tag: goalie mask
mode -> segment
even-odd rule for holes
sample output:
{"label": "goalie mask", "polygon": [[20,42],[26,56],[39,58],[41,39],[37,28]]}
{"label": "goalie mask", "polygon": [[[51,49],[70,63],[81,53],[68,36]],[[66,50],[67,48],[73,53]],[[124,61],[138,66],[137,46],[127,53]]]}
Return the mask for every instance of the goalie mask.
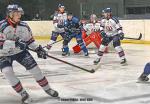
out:
{"label": "goalie mask", "polygon": [[94,14],[93,13],[90,17],[90,22],[95,23],[97,20],[97,16]]}

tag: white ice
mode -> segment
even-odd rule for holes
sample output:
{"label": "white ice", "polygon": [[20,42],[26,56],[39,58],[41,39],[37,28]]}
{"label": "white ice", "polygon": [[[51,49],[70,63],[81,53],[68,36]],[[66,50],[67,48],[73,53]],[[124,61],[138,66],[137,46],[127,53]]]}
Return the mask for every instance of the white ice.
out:
{"label": "white ice", "polygon": [[[101,67],[94,73],[89,73],[73,67],[57,61],[49,58],[45,60],[37,58],[36,54],[31,52],[35,58],[39,65],[42,71],[47,78],[50,83],[51,87],[58,91],[60,95],[61,99],[54,99],[48,96],[38,85],[32,77],[22,66],[15,62],[13,64],[15,72],[17,76],[21,81],[23,85],[30,95],[33,100],[32,104],[150,104],[150,83],[137,83],[137,79],[142,72],[145,64],[149,61],[150,57],[150,46],[148,45],[126,44],[122,44],[125,51],[128,64],[127,66],[121,66],[119,61],[120,61],[118,56],[116,53],[112,52],[104,55],[103,59],[101,61]],[[67,57],[61,57],[61,43],[54,45],[49,53],[49,54],[53,56],[80,66],[89,69],[93,68],[93,61],[96,57],[95,51],[90,50],[90,57],[84,57],[82,53],[75,56],[71,50],[71,56]],[[7,81],[3,76],[0,72],[0,104],[21,104],[20,98],[21,99],[19,95],[11,88]],[[78,101],[64,101],[64,99],[75,99]],[[47,42],[42,42],[43,45]],[[80,101],[81,99],[86,101]],[[72,45],[70,43],[70,48]]]}

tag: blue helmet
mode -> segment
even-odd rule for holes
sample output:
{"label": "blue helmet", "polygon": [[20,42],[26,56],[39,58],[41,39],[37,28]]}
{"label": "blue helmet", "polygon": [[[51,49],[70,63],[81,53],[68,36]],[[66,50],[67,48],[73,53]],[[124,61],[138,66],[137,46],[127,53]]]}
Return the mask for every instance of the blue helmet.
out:
{"label": "blue helmet", "polygon": [[64,8],[66,7],[62,4],[60,4],[59,3],[58,8]]}
{"label": "blue helmet", "polygon": [[73,16],[73,13],[70,12],[66,15],[70,16]]}
{"label": "blue helmet", "polygon": [[16,4],[11,4],[13,5],[8,5],[7,8],[7,15],[8,15],[12,12],[18,11],[19,13],[20,11],[23,16],[24,12],[22,8],[23,7],[21,7]]}
{"label": "blue helmet", "polygon": [[102,13],[112,13],[112,9],[110,8],[106,8],[102,10]]}

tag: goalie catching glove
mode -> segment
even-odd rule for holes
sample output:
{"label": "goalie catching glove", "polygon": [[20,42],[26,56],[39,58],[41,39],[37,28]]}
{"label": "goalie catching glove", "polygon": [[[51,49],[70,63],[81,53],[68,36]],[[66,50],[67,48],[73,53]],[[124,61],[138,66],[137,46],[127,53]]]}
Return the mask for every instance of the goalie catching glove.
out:
{"label": "goalie catching glove", "polygon": [[45,51],[41,45],[38,45],[40,46],[36,48],[35,51],[37,54],[38,58],[41,58],[46,59],[47,58],[46,55],[47,57],[47,52]]}

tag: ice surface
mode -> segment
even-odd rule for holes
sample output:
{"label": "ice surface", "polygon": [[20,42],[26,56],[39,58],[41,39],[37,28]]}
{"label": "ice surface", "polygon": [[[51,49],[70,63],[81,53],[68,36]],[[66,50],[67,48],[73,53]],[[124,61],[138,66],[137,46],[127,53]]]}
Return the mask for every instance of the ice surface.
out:
{"label": "ice surface", "polygon": [[[139,76],[143,70],[145,64],[149,61],[150,57],[150,46],[148,45],[122,44],[125,51],[128,63],[128,66],[121,66],[119,60],[117,53],[111,53],[105,54],[101,62],[101,67],[93,74],[89,73],[73,67],[57,61],[52,59],[42,60],[44,59],[38,59],[35,53],[31,52],[37,61],[42,71],[47,78],[50,83],[51,87],[58,91],[60,95],[61,99],[54,99],[48,96],[38,85],[32,77],[32,75],[25,70],[22,66],[15,62],[13,63],[15,72],[18,77],[21,81],[26,90],[28,91],[33,100],[32,104],[150,104],[150,84],[149,82],[145,84],[141,83],[136,83]],[[56,57],[67,61],[83,67],[89,69],[93,68],[93,61],[97,56],[94,51],[90,50],[90,57],[84,57],[82,53],[75,56],[71,50],[71,56],[67,57],[61,56],[61,43],[54,45],[49,53],[51,55]],[[0,104],[21,104],[20,97],[9,85],[7,81],[0,72]],[[74,99],[77,101],[64,101],[69,99]],[[46,44],[43,41],[42,44]],[[72,44],[69,45],[72,46]]]}

